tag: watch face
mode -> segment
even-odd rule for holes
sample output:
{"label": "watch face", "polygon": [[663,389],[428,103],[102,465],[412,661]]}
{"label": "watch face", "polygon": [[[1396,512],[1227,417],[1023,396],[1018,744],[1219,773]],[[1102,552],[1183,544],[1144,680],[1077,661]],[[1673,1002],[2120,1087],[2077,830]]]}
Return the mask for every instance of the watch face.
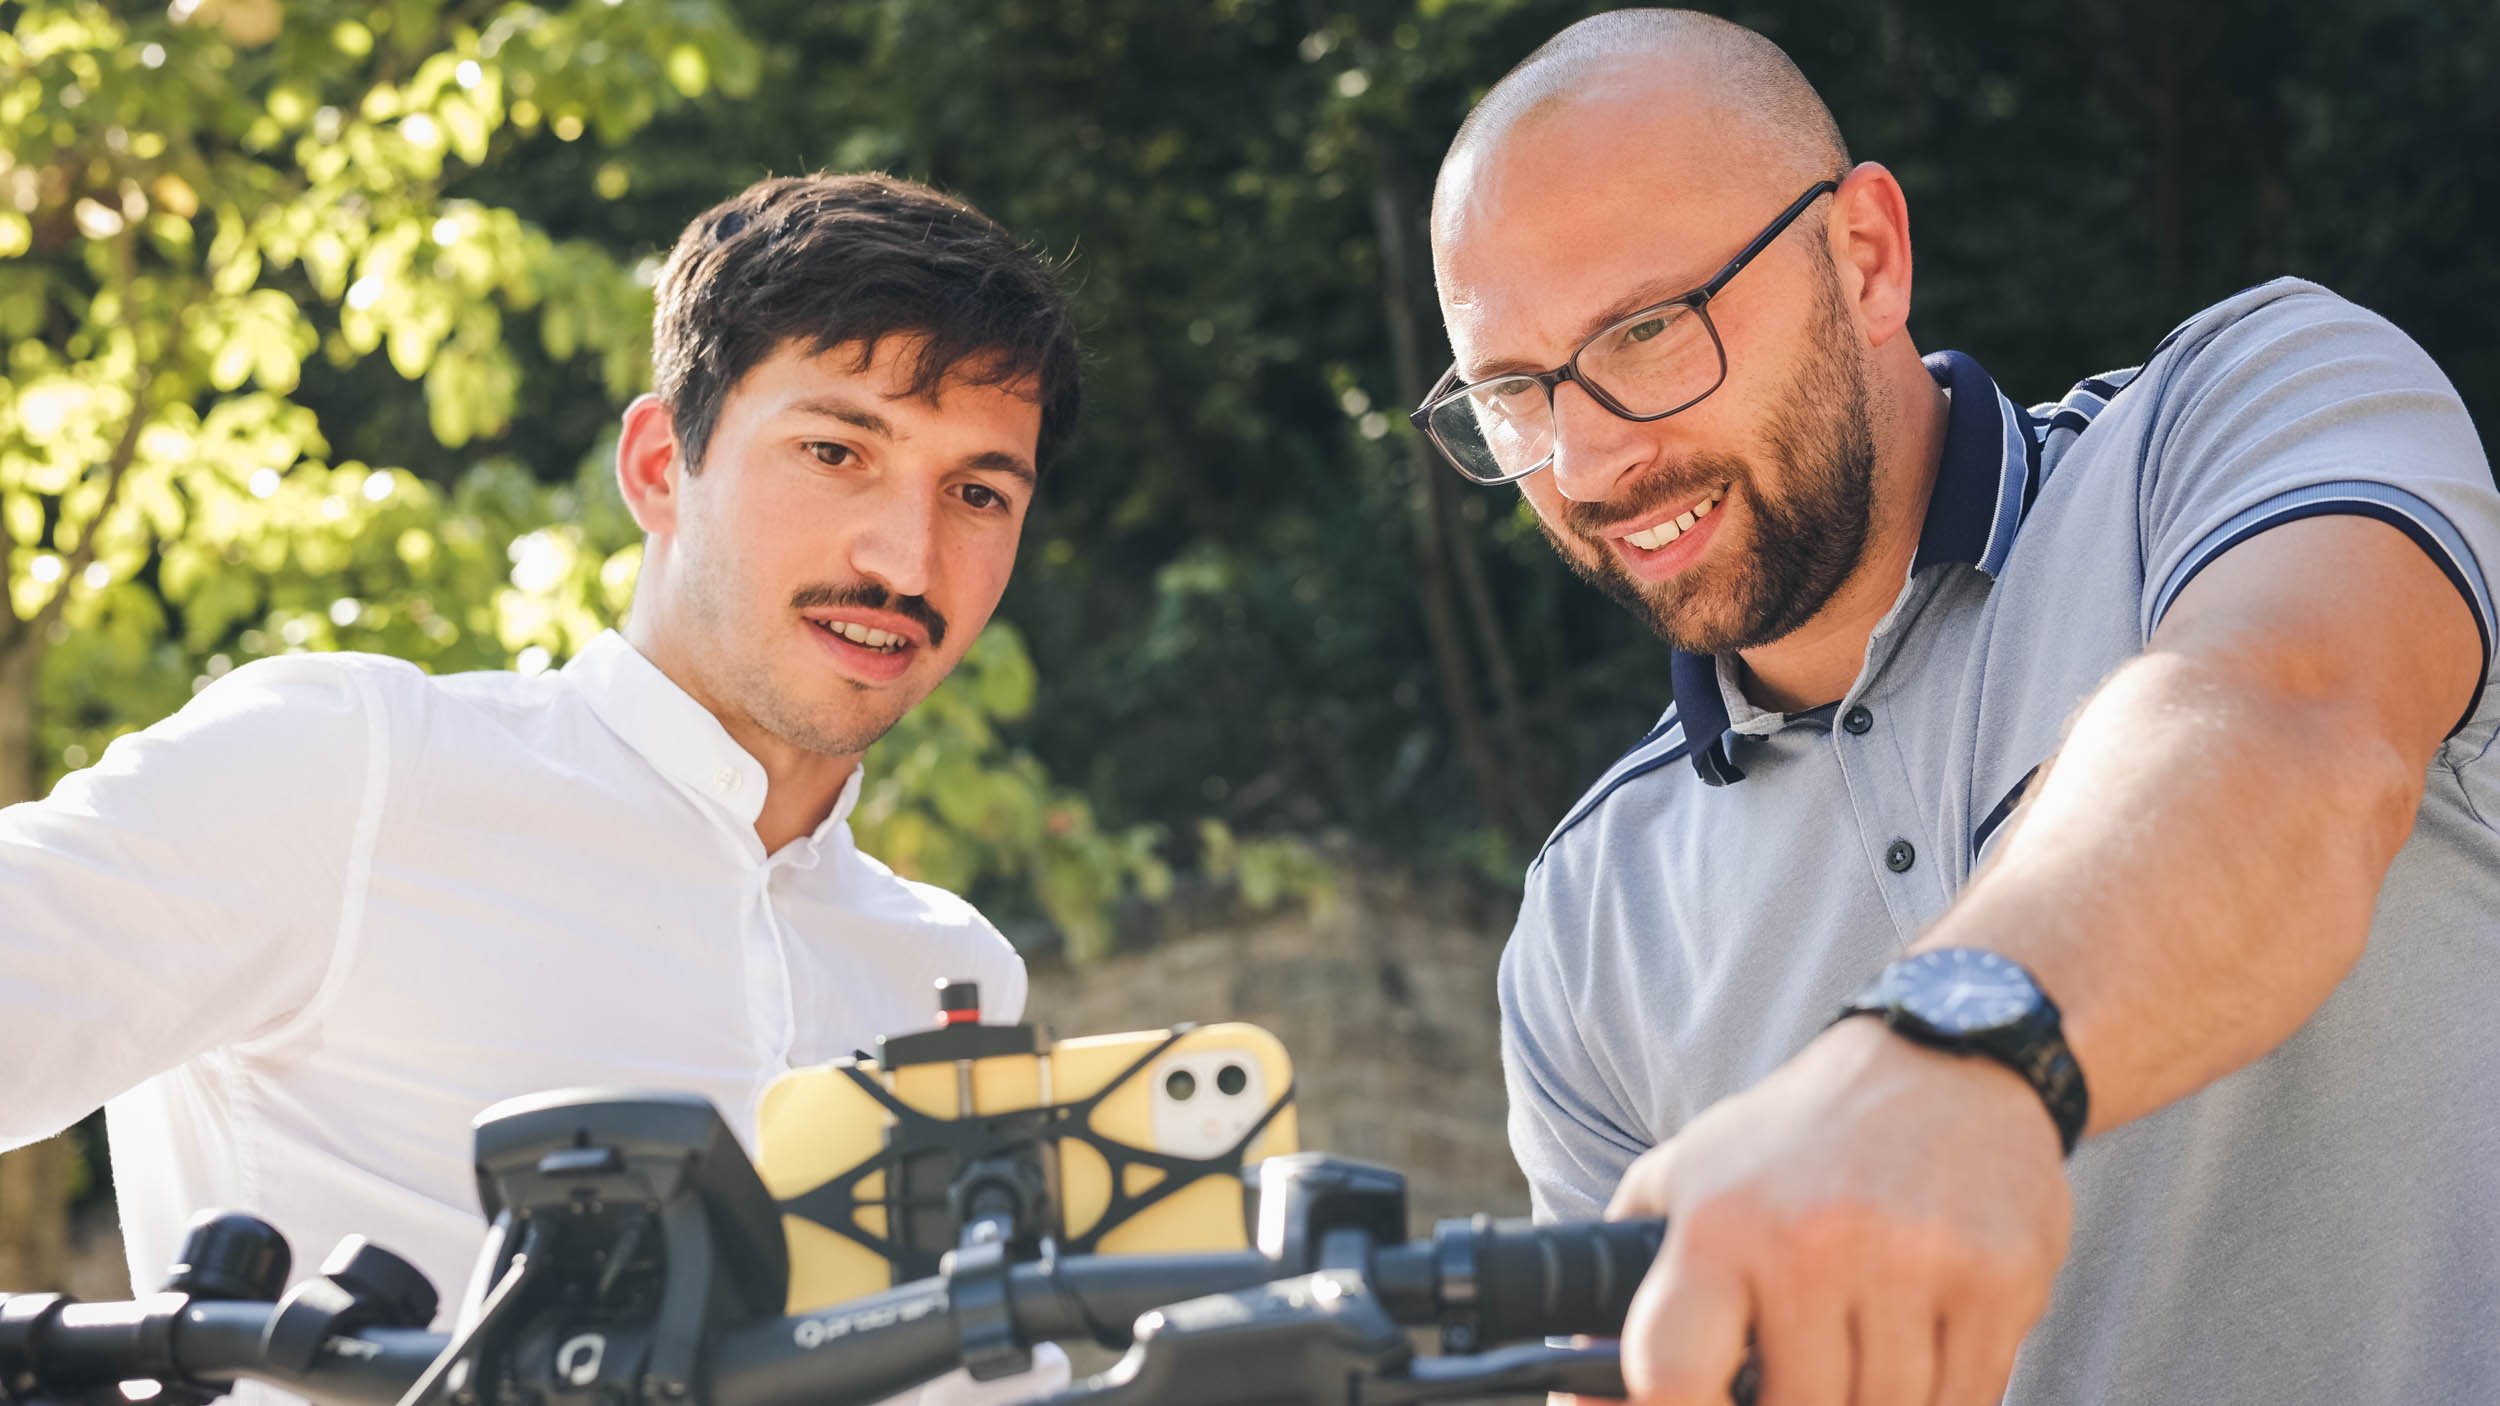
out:
{"label": "watch face", "polygon": [[1920,953],[1899,963],[1891,973],[1898,1005],[1943,1034],[1958,1035],[2014,1024],[2032,1012],[2040,1002],[2040,992],[2022,967],[2006,958],[1984,950],[1957,948]]}

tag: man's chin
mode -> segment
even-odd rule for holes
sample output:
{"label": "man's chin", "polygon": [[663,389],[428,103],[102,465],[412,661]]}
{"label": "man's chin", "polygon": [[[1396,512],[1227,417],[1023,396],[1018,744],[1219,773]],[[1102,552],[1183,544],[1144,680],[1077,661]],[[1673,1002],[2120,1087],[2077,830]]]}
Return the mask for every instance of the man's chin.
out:
{"label": "man's chin", "polygon": [[1599,571],[1582,570],[1580,574],[1644,624],[1660,640],[1676,650],[1697,654],[1725,653],[1750,646],[1726,620],[1713,617],[1703,593],[1693,588],[1707,583],[1688,579],[1670,583],[1642,583],[1619,571],[1610,569]]}
{"label": "man's chin", "polygon": [[837,709],[782,707],[774,715],[757,719],[774,738],[797,751],[834,759],[857,758],[888,733],[910,709],[906,707],[869,711],[854,707]]}

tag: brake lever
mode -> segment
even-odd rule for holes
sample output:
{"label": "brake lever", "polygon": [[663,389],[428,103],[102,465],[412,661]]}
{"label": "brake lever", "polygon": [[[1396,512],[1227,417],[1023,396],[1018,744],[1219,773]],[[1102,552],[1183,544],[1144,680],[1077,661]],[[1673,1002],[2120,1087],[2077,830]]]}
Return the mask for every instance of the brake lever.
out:
{"label": "brake lever", "polygon": [[[1620,1399],[1626,1395],[1617,1343],[1561,1348],[1529,1344],[1462,1357],[1418,1357],[1404,1370],[1364,1384],[1362,1406],[1402,1406],[1407,1403],[1447,1400],[1484,1400],[1512,1397],[1530,1398],[1558,1392],[1598,1400]],[[1759,1368],[1751,1353],[1728,1391],[1729,1406],[1756,1406]]]}
{"label": "brake lever", "polygon": [[1610,1344],[1565,1349],[1528,1344],[1462,1357],[1418,1357],[1402,1371],[1365,1384],[1362,1395],[1363,1406],[1400,1406],[1404,1403],[1542,1396],[1548,1393],[1566,1393],[1601,1399],[1621,1398],[1624,1394],[1618,1346]]}
{"label": "brake lever", "polygon": [[1331,1403],[1351,1399],[1353,1384],[1377,1381],[1415,1360],[1414,1346],[1357,1274],[1339,1269],[1277,1281],[1254,1288],[1197,1298],[1146,1313],[1137,1320],[1130,1350],[1108,1370],[1027,1406],[1158,1406],[1171,1401],[1195,1406],[1256,1406],[1281,1400]]}

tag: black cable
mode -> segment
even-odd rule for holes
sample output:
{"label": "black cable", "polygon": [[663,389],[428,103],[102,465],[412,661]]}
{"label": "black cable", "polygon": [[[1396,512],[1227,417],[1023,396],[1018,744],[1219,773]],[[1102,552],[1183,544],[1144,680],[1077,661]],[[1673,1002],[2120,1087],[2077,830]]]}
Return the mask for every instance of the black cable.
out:
{"label": "black cable", "polygon": [[519,1244],[500,1279],[481,1301],[478,1314],[443,1350],[400,1398],[395,1406],[423,1406],[450,1367],[464,1357],[491,1327],[517,1302],[518,1291],[539,1268],[535,1257],[543,1237],[539,1224],[525,1221]]}

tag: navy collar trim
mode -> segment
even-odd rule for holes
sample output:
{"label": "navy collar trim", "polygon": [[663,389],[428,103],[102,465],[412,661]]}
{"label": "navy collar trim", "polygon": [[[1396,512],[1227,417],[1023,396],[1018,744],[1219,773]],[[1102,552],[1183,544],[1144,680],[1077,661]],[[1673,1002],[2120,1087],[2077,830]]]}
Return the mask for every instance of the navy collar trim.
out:
{"label": "navy collar trim", "polygon": [[[1913,573],[1946,562],[1974,566],[1993,578],[2003,571],[2025,508],[2039,453],[2039,430],[2033,418],[2004,395],[1977,362],[1961,352],[1943,351],[1924,358],[1929,374],[1952,394],[1937,476],[1912,568]],[[1705,783],[1720,787],[1743,779],[1744,771],[1733,761],[1734,739],[1714,657],[1674,651],[1670,663],[1670,679],[1694,767]]]}

